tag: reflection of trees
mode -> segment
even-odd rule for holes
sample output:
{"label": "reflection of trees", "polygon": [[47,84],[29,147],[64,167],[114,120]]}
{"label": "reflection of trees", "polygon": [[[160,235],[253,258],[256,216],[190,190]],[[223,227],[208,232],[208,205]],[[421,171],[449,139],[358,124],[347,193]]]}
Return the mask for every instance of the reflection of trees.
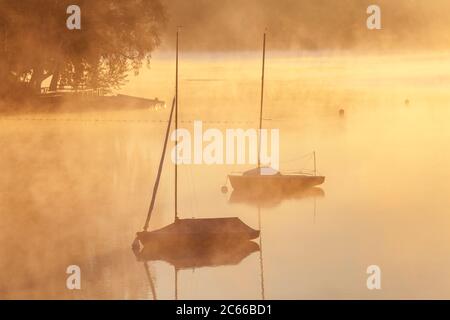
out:
{"label": "reflection of trees", "polygon": [[[83,88],[108,89],[120,86],[124,81],[128,70],[138,71],[144,61],[149,62],[151,53],[160,43],[159,35],[166,20],[164,7],[159,0],[133,0],[129,1],[113,0],[76,0],[81,9],[82,30],[68,30],[66,26],[67,8],[74,1],[62,0],[22,0],[18,1],[0,0],[0,81],[15,86],[21,85],[25,89],[35,92],[39,91],[43,80],[53,75],[50,88],[54,90],[62,86],[69,86],[75,89]],[[15,87],[9,86],[9,92]]]}

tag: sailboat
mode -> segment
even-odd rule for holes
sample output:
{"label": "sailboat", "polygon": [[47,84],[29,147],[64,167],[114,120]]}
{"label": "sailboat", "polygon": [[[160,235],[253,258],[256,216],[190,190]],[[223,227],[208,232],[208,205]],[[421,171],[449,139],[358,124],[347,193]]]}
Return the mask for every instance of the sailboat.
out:
{"label": "sailboat", "polygon": [[[281,190],[288,191],[306,189],[322,184],[325,180],[324,176],[317,175],[315,153],[314,153],[314,170],[313,174],[295,173],[284,174],[270,167],[262,167],[260,158],[261,142],[261,138],[259,133],[258,152],[258,167],[238,174],[229,174],[228,178],[234,190],[244,190],[258,193],[263,192],[271,192],[271,190]],[[266,33],[264,33],[263,42],[262,70],[261,83],[260,111],[259,116],[259,132],[261,132],[264,100],[264,86],[265,64],[266,38]]]}
{"label": "sailboat", "polygon": [[166,250],[171,249],[176,250],[182,246],[185,250],[193,252],[200,250],[207,250],[210,246],[220,243],[221,245],[230,246],[243,241],[248,241],[259,237],[259,231],[248,226],[237,217],[219,218],[180,219],[178,215],[178,186],[177,155],[175,151],[175,211],[175,218],[173,223],[157,230],[152,231],[148,231],[150,218],[154,207],[155,201],[163,166],[173,114],[175,113],[175,148],[178,140],[176,132],[178,128],[178,72],[179,30],[177,30],[176,41],[176,75],[175,96],[172,103],[162,154],[154,187],[152,199],[143,231],[137,232],[136,239],[133,244],[133,249],[136,250],[141,244],[145,247],[157,246]]}

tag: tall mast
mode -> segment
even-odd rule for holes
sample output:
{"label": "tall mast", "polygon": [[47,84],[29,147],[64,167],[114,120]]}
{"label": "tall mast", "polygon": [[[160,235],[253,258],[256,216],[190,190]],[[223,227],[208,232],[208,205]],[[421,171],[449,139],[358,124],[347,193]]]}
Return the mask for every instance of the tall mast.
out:
{"label": "tall mast", "polygon": [[178,88],[178,62],[179,40],[179,27],[177,27],[176,40],[176,72],[175,101],[175,155],[175,199],[174,210],[175,220],[179,219],[178,218],[178,182],[178,165],[177,167],[178,159],[178,152],[177,148],[178,140]]}
{"label": "tall mast", "polygon": [[266,38],[266,32],[264,32],[263,41],[263,47],[262,66],[261,87],[260,108],[259,121],[258,150],[258,169],[260,169],[261,165],[260,153],[261,151],[261,140],[262,120],[263,109],[264,95],[264,84],[265,64],[265,58]]}
{"label": "tall mast", "polygon": [[316,165],[316,154],[314,150],[313,152],[314,166],[314,176],[318,175],[317,174]]}

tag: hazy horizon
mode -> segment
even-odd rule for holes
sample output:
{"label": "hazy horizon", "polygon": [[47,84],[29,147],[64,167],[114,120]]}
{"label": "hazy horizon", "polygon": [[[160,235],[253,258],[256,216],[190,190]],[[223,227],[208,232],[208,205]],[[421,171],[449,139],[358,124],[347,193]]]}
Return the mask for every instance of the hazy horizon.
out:
{"label": "hazy horizon", "polygon": [[[178,25],[183,26],[183,49],[189,51],[213,51],[256,50],[260,49],[261,35],[267,27],[270,38],[270,47],[275,50],[344,50],[349,49],[370,50],[400,50],[405,51],[419,49],[450,49],[450,24],[447,20],[445,7],[450,9],[448,1],[438,0],[431,3],[420,0],[399,0],[394,2],[386,0],[371,1],[367,0],[343,0],[339,1],[325,0],[250,0],[243,2],[232,0],[216,2],[201,0],[195,0],[187,2],[179,0],[162,0],[167,7],[168,23],[162,38],[161,48],[165,50],[173,48],[175,30]],[[366,10],[370,4],[380,5],[381,11],[382,30],[368,30],[366,26],[367,15]]]}

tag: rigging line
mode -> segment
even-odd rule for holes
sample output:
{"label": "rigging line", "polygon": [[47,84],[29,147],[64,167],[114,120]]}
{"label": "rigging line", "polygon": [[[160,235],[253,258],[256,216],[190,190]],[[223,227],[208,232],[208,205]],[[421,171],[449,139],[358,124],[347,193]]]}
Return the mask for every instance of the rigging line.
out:
{"label": "rigging line", "polygon": [[280,163],[288,163],[296,161],[301,159],[308,158],[309,161],[312,156],[313,156],[314,152],[311,152],[304,154],[298,157],[289,159],[289,160],[280,161]]}
{"label": "rigging line", "polygon": [[144,262],[145,271],[147,276],[147,278],[149,282],[153,298],[155,299],[153,300],[157,300],[156,291],[154,283],[152,278],[151,275],[149,268],[148,261]]}
{"label": "rigging line", "polygon": [[261,209],[259,205],[258,206],[258,227],[260,231],[259,241],[260,251],[259,261],[260,263],[260,274],[261,290],[261,294],[262,300],[265,300],[265,296],[264,277],[263,258],[262,249],[263,249],[262,244],[262,239],[261,220]]}
{"label": "rigging line", "polygon": [[294,173],[303,174],[310,174],[314,175],[314,171],[313,169],[303,168],[301,169],[295,169],[283,170],[283,172],[287,173],[291,173],[296,174]]}
{"label": "rigging line", "polygon": [[192,168],[190,165],[187,169],[188,179],[190,187],[191,185],[192,192],[192,196],[190,197],[191,209],[192,213],[191,214],[192,217],[195,217],[195,213],[198,212],[198,208],[196,208],[195,199],[195,182],[193,178],[192,169]]}
{"label": "rigging line", "polygon": [[192,172],[193,171],[192,166],[190,166],[189,171],[191,178],[192,183],[193,199],[194,216],[195,218],[195,212],[199,213],[199,208],[196,189],[196,181],[194,180],[195,176]]}
{"label": "rigging line", "polygon": [[[187,168],[186,176],[187,178],[186,180],[189,188],[190,187],[194,186],[193,185],[193,183],[191,175],[190,168]],[[191,217],[194,217],[194,211],[193,196],[189,197],[190,207],[191,213]],[[193,188],[190,188],[191,189]]]}
{"label": "rigging line", "polygon": [[169,136],[175,104],[175,96],[172,103],[172,105],[169,120],[166,131],[163,149],[158,169],[157,175],[154,186],[153,191],[152,197],[149,209],[144,227],[144,231],[147,231],[154,206],[158,189],[164,161],[167,147],[167,144]]}

